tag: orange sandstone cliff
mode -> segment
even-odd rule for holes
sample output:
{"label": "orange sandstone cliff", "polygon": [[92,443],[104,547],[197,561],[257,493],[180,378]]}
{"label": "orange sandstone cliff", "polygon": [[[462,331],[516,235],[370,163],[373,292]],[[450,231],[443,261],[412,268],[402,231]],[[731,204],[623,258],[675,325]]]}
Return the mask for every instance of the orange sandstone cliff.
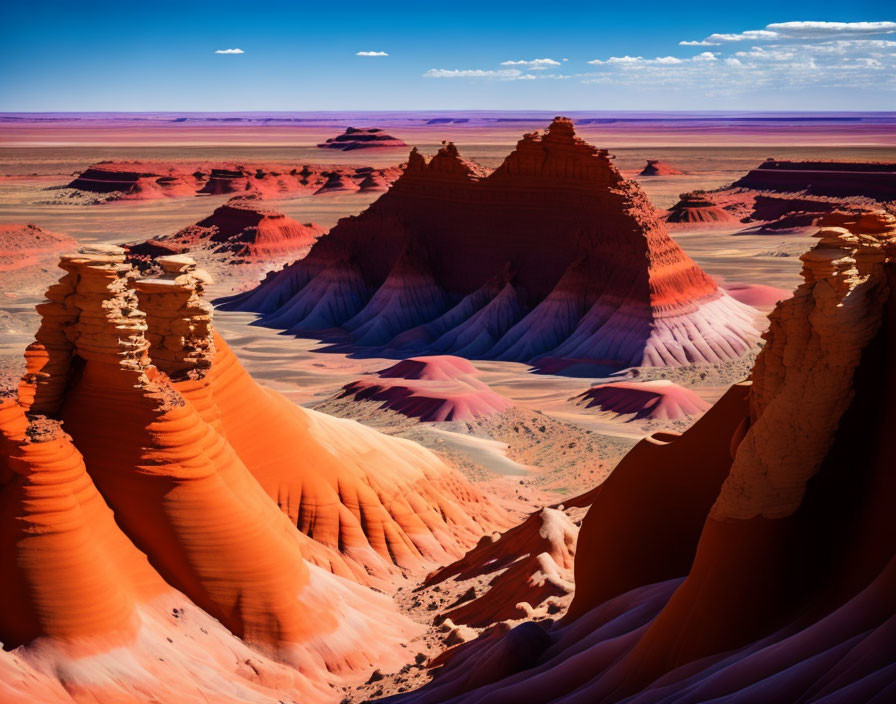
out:
{"label": "orange sandstone cliff", "polygon": [[389,600],[357,583],[457,555],[485,530],[506,525],[504,514],[428,451],[354,424],[300,409],[252,381],[212,327],[211,307],[201,297],[209,278],[185,255],[161,258],[162,276],[139,279],[119,247],[91,247],[61,258],[65,274],[39,309],[43,322],[26,355],[27,367],[17,398],[0,400],[0,590],[5,606],[0,617],[0,640],[11,653],[3,653],[1,692],[34,700],[138,702],[154,697],[174,701],[268,702],[287,696],[304,701],[332,701],[332,685],[402,661],[399,645],[418,629],[398,614]]}

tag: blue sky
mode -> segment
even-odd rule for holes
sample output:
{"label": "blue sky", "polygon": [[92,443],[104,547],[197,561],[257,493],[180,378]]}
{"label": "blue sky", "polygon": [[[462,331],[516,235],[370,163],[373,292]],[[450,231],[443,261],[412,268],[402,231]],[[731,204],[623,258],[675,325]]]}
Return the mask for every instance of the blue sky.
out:
{"label": "blue sky", "polygon": [[[0,18],[4,39],[0,67],[0,111],[81,111],[475,109],[656,109],[865,110],[896,109],[896,12],[885,2],[769,2],[765,0],[726,3],[698,0],[654,2],[412,2],[327,3],[213,0],[206,2],[60,2],[2,3]],[[359,56],[357,52],[385,52],[388,56]],[[214,53],[239,48],[243,53]]]}

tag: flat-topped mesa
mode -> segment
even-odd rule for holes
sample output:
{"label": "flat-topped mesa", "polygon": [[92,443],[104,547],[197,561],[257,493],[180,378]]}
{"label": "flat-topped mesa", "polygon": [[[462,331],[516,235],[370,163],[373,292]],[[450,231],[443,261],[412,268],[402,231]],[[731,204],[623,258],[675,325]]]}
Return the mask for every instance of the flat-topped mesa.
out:
{"label": "flat-topped mesa", "polygon": [[[632,366],[712,363],[741,357],[755,344],[754,311],[728,297],[669,236],[639,185],[622,177],[607,153],[576,138],[571,119],[557,117],[544,133],[526,134],[498,168],[487,176],[483,169],[462,159],[454,143],[447,143],[428,161],[414,148],[402,177],[361,215],[341,220],[303,259],[272,275],[253,290],[222,301],[225,308],[262,312],[268,324],[302,334],[326,332],[328,339],[354,345],[382,347],[396,354],[449,354],[530,362],[562,369],[571,360],[614,369]],[[415,282],[427,281],[425,296]]]}
{"label": "flat-topped mesa", "polygon": [[360,149],[407,147],[406,143],[399,139],[387,134],[381,128],[360,128],[348,127],[343,134],[336,137],[327,139],[324,143],[318,144],[318,148],[338,149],[344,151],[351,151]]}
{"label": "flat-topped mesa", "polygon": [[137,279],[134,284],[141,310],[145,311],[148,328],[146,335],[150,345],[150,357],[154,365],[174,380],[184,376],[203,376],[211,367],[215,352],[212,324],[212,306],[202,297],[205,285],[211,283],[211,277],[197,266],[194,260],[183,254],[156,258],[163,271],[161,277]]}
{"label": "flat-topped mesa", "polygon": [[884,202],[896,200],[896,163],[813,161],[802,162],[778,160],[770,158],[733,183],[732,187],[763,191],[802,193],[819,196],[845,197],[864,196]]}

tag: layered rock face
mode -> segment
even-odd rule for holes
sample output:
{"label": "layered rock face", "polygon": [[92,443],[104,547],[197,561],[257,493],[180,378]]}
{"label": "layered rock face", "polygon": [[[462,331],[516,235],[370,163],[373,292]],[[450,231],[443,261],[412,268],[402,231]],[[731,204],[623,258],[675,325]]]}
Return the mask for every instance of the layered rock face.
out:
{"label": "layered rock face", "polygon": [[358,380],[344,386],[340,398],[353,398],[359,401],[372,401],[380,403],[382,407],[425,422],[450,421],[465,421],[492,416],[512,406],[511,400],[498,394],[477,378],[478,372],[466,359],[448,356],[410,358],[377,373],[374,378]]}
{"label": "layered rock face", "polygon": [[639,176],[669,176],[682,175],[686,172],[681,171],[669,164],[660,160],[648,160],[645,166],[639,174]]}
{"label": "layered rock face", "polygon": [[851,162],[794,162],[769,159],[734,183],[732,187],[763,191],[787,192],[792,193],[803,192],[810,195],[839,197],[864,196],[881,201],[896,201],[896,163]]}
{"label": "layered rock face", "polygon": [[340,327],[345,335],[326,338],[353,345],[383,348],[403,354],[444,354],[523,361],[563,358],[610,368],[714,362],[737,358],[751,348],[756,336],[750,309],[731,299],[671,240],[638,186],[622,178],[606,154],[576,138],[570,119],[557,118],[545,134],[527,134],[499,168],[490,174],[462,160],[453,144],[446,144],[429,162],[413,149],[405,172],[391,189],[359,216],[343,219],[306,259],[270,277],[255,290],[223,303],[224,307],[261,312],[267,324],[305,335]]}
{"label": "layered rock face", "polygon": [[337,167],[325,165],[304,165],[296,168],[283,164],[233,164],[142,162],[109,162],[93,164],[66,186],[83,192],[105,194],[112,198],[123,200],[146,200],[207,194],[211,195],[257,193],[271,197],[295,193],[314,194],[336,175],[342,176],[358,190],[364,182],[374,178],[388,185],[400,175],[400,168],[396,166],[383,168],[361,167]]}
{"label": "layered rock face", "polygon": [[407,147],[406,143],[385,133],[379,128],[358,128],[348,127],[343,134],[333,138],[329,138],[323,143],[316,145],[320,148],[336,149],[344,151],[351,151],[361,149]]}
{"label": "layered rock face", "polygon": [[[0,476],[4,611],[0,621],[0,641],[19,650],[44,675],[77,693],[76,700],[144,701],[148,689],[184,701],[270,701],[280,687],[316,701],[329,699],[328,684],[367,670],[381,658],[395,656],[398,641],[414,631],[383,597],[312,564],[330,561],[352,575],[344,557],[299,532],[262,488],[222,431],[225,414],[211,396],[215,351],[209,306],[200,299],[203,277],[186,258],[170,258],[162,278],[136,281],[121,249],[106,247],[63,257],[61,266],[69,273],[49,292],[36,342],[30,346],[18,400],[7,399],[0,410],[3,450]],[[189,671],[209,671],[194,684],[184,676]],[[227,662],[246,662],[245,672]]]}
{"label": "layered rock face", "polygon": [[680,200],[671,208],[666,218],[666,222],[673,223],[731,223],[736,222],[736,218],[727,211],[715,203],[712,198],[703,192],[695,192],[684,193],[679,196]]}
{"label": "layered rock face", "polygon": [[573,399],[581,406],[617,416],[628,416],[633,420],[649,419],[664,420],[677,420],[705,412],[710,406],[691,390],[667,380],[657,380],[644,382],[613,382],[594,386]]}
{"label": "layered rock face", "polygon": [[159,237],[127,247],[130,258],[138,258],[150,264],[154,257],[164,254],[185,254],[205,250],[228,263],[280,262],[301,258],[324,232],[323,228],[313,223],[302,224],[273,209],[267,208],[258,197],[243,196],[233,198],[218,208],[208,217],[172,235]]}
{"label": "layered rock face", "polygon": [[68,184],[67,187],[90,193],[117,193],[121,199],[140,200],[149,200],[161,198],[193,195],[202,186],[204,174],[198,173],[191,173],[189,169],[178,165],[164,164],[151,164],[140,162],[120,162],[104,161],[93,165],[84,171]]}
{"label": "layered rock face", "polygon": [[[485,531],[506,525],[505,515],[427,450],[356,425],[303,410],[253,382],[212,327],[211,309],[201,296],[208,279],[187,256],[161,258],[162,276],[139,279],[119,247],[95,247],[62,258],[63,277],[40,308],[43,323],[27,353],[27,373],[20,386],[18,401],[7,399],[0,408],[0,490],[4,609],[0,622],[0,641],[35,662],[52,686],[83,688],[84,701],[103,700],[107,686],[120,692],[122,702],[143,701],[148,690],[182,701],[278,701],[284,691],[301,700],[324,701],[333,698],[328,685],[398,660],[398,643],[416,631],[386,599],[358,584],[458,555]],[[129,654],[135,668],[120,667],[120,657],[106,657],[114,648]],[[209,670],[195,685],[184,673]]]}
{"label": "layered rock face", "polygon": [[896,605],[896,536],[890,514],[896,486],[890,439],[896,387],[896,218],[878,211],[821,228],[818,245],[802,257],[804,281],[792,299],[778,304],[749,385],[735,387],[684,435],[660,434],[637,444],[599,490],[580,530],[575,568],[576,588],[573,604],[561,625],[547,631],[518,627],[506,636],[472,644],[432,685],[400,701],[481,703],[538,702],[696,702],[717,701],[884,702],[896,692],[894,637]]}

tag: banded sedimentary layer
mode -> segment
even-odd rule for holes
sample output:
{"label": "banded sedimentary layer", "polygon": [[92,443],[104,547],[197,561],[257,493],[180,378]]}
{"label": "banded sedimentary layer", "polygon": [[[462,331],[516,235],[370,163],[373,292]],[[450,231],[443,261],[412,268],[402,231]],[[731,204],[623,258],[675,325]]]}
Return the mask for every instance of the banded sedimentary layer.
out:
{"label": "banded sedimentary layer", "polygon": [[736,223],[735,217],[714,202],[711,197],[703,192],[696,191],[680,194],[679,200],[670,210],[666,218],[666,222],[673,223]]}
{"label": "banded sedimentary layer", "polygon": [[[214,330],[211,308],[201,296],[210,279],[185,255],[160,259],[161,277],[139,278],[119,247],[92,247],[62,258],[63,276],[40,307],[42,325],[26,354],[27,370],[16,399],[5,399],[0,407],[0,539],[2,556],[0,641],[41,673],[23,692],[41,686],[78,692],[77,701],[103,700],[115,691],[123,702],[142,701],[148,691],[180,701],[276,701],[283,692],[312,702],[332,699],[330,685],[400,659],[398,645],[417,629],[396,613],[389,600],[358,584],[458,555],[491,526],[506,526],[504,514],[428,451],[355,424],[303,410],[253,382]],[[208,671],[194,683],[185,677],[190,671]],[[19,660],[4,661],[2,667],[20,668]]]}
{"label": "banded sedimentary layer", "polygon": [[344,133],[317,145],[319,148],[336,149],[343,151],[350,151],[362,149],[406,147],[406,143],[386,133],[381,128],[361,128],[347,127]]}
{"label": "banded sedimentary layer", "polygon": [[172,235],[157,237],[137,244],[125,245],[130,259],[150,264],[155,257],[171,254],[200,254],[205,252],[223,263],[263,264],[270,267],[301,258],[324,232],[323,228],[313,223],[302,224],[276,210],[266,206],[257,194],[253,196],[236,196],[215,210],[210,216]]}
{"label": "banded sedimentary layer", "polygon": [[463,160],[450,142],[428,162],[414,149],[402,177],[360,216],[343,219],[303,260],[266,279],[257,289],[223,302],[224,307],[261,312],[265,324],[299,334],[314,334],[339,343],[390,350],[398,354],[453,354],[467,357],[533,361],[557,370],[572,360],[611,368],[716,362],[738,358],[752,347],[757,334],[752,325],[753,311],[728,297],[670,238],[638,185],[621,177],[607,154],[576,138],[571,120],[558,117],[544,134],[526,134],[500,167],[490,174]]}
{"label": "banded sedimentary layer", "polygon": [[397,166],[381,168],[305,164],[297,168],[288,164],[238,164],[234,163],[214,164],[205,163],[121,162],[106,161],[91,165],[66,186],[87,193],[107,194],[111,198],[125,200],[150,200],[164,198],[193,196],[199,194],[231,194],[258,193],[271,197],[287,194],[313,194],[333,178],[341,175],[357,192],[363,183],[372,177],[385,183],[391,183],[401,171]]}

